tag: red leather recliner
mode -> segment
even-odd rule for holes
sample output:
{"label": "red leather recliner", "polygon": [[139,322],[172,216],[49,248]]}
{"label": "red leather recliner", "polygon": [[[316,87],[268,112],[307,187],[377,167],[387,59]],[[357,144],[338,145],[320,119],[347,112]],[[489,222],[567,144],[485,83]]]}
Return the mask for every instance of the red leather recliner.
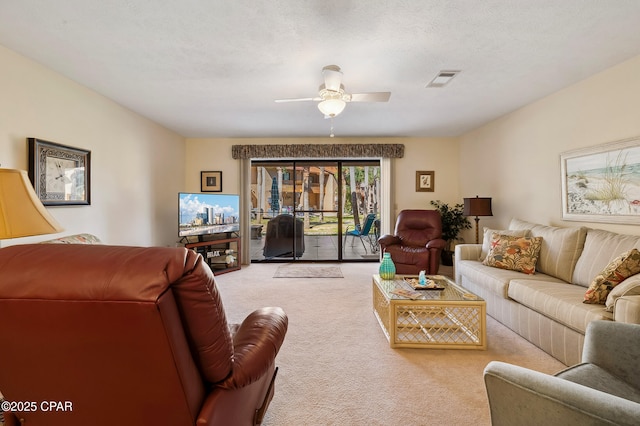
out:
{"label": "red leather recliner", "polygon": [[381,256],[385,252],[390,254],[396,268],[396,273],[401,274],[416,275],[423,270],[428,274],[434,275],[438,273],[441,255],[446,243],[442,238],[442,225],[440,213],[436,210],[402,210],[398,215],[396,222],[394,234],[381,236],[378,241],[381,251]]}
{"label": "red leather recliner", "polygon": [[0,390],[7,401],[26,402],[19,412],[6,413],[6,424],[47,425],[250,425],[260,423],[274,392],[275,359],[287,331],[288,319],[281,308],[264,308],[254,311],[239,326],[228,325],[213,275],[199,254],[183,248],[151,248],[92,245],[34,245],[15,245],[0,250]]}

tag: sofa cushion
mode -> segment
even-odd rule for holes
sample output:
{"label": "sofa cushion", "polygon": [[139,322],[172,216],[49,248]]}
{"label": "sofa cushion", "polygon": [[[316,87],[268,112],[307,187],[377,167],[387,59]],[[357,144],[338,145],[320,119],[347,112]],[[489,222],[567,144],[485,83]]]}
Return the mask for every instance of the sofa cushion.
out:
{"label": "sofa cushion", "polygon": [[491,247],[491,243],[493,234],[496,233],[504,235],[509,235],[513,236],[524,237],[529,236],[529,229],[517,230],[496,230],[485,227],[483,229],[483,237],[482,250],[479,259],[481,262],[485,259]]}
{"label": "sofa cushion", "polygon": [[606,299],[611,290],[627,278],[640,273],[640,252],[634,248],[622,254],[610,262],[601,273],[596,276],[584,295],[584,303],[599,304],[605,304]]}
{"label": "sofa cushion", "polygon": [[613,315],[605,310],[601,305],[582,304],[584,288],[573,284],[522,279],[517,279],[509,282],[508,296],[515,301],[580,333],[585,334],[588,323],[594,320],[613,320]]}
{"label": "sofa cushion", "polygon": [[541,237],[519,237],[492,233],[491,247],[483,264],[503,269],[508,269],[534,275],[542,241]]}
{"label": "sofa cushion", "polygon": [[605,302],[606,310],[613,313],[615,302],[619,297],[640,295],[640,273],[639,275],[635,275],[625,280],[621,283],[613,288],[609,293]]}
{"label": "sofa cushion", "polygon": [[539,225],[513,218],[508,229],[516,230],[529,229],[531,237],[542,237],[543,241],[541,247],[537,266],[537,270],[544,273],[561,279],[567,282],[571,282],[572,276],[578,260],[583,249],[588,228],[582,227],[562,228],[558,227]]}
{"label": "sofa cushion", "polygon": [[508,299],[508,287],[511,280],[518,279],[526,279],[536,281],[550,281],[559,283],[563,283],[563,281],[547,275],[539,273],[532,275],[527,275],[520,272],[509,270],[496,268],[484,265],[480,262],[475,260],[458,260],[456,264],[456,274],[463,276],[479,286],[487,289],[505,299]]}
{"label": "sofa cushion", "polygon": [[585,242],[584,249],[577,263],[573,276],[572,282],[581,286],[588,287],[595,277],[616,257],[621,253],[636,248],[640,249],[640,236],[624,235],[602,230],[594,229],[589,229],[587,233]]}

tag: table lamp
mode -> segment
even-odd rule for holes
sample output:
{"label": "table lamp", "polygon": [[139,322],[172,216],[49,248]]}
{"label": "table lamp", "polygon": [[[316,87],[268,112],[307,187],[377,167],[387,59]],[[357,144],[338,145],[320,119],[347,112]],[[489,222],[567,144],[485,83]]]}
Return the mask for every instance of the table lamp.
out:
{"label": "table lamp", "polygon": [[39,199],[36,194],[26,172],[22,170],[0,168],[0,240],[61,232],[63,229],[49,213]]}
{"label": "table lamp", "polygon": [[463,215],[468,216],[475,216],[476,230],[476,244],[479,244],[479,233],[478,228],[479,216],[492,216],[491,201],[491,197],[480,197],[476,196],[475,198],[464,198],[464,206]]}

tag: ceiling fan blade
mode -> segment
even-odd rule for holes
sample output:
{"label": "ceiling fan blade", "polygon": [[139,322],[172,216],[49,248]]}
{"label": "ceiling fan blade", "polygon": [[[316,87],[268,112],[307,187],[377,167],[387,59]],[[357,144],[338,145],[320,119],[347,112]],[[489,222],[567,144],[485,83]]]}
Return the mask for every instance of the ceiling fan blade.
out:
{"label": "ceiling fan blade", "polygon": [[312,98],[308,97],[310,98],[303,98],[283,99],[278,99],[274,101],[277,103],[291,102],[308,101],[320,101],[323,99],[318,97]]}
{"label": "ceiling fan blade", "polygon": [[356,93],[350,95],[350,102],[388,102],[391,94],[390,92],[373,92],[371,93]]}
{"label": "ceiling fan blade", "polygon": [[336,65],[328,65],[323,68],[322,73],[324,78],[325,86],[326,90],[336,91],[340,91],[342,78],[343,73],[340,71],[340,67]]}

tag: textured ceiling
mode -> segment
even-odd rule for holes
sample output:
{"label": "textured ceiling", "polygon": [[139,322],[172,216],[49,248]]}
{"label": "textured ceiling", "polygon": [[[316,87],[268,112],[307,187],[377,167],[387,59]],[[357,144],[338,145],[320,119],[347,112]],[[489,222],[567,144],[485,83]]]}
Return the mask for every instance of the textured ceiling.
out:
{"label": "textured ceiling", "polygon": [[[334,121],[335,136],[456,136],[553,92],[640,54],[640,0],[383,0],[254,0],[250,1],[230,0],[0,0],[0,43],[187,137],[297,137],[328,136],[331,124],[318,110],[315,102],[275,103],[275,99],[317,96],[322,67],[333,63],[342,67],[346,92],[391,91],[389,103],[350,103]],[[444,89],[424,88],[440,70],[462,70]]]}

